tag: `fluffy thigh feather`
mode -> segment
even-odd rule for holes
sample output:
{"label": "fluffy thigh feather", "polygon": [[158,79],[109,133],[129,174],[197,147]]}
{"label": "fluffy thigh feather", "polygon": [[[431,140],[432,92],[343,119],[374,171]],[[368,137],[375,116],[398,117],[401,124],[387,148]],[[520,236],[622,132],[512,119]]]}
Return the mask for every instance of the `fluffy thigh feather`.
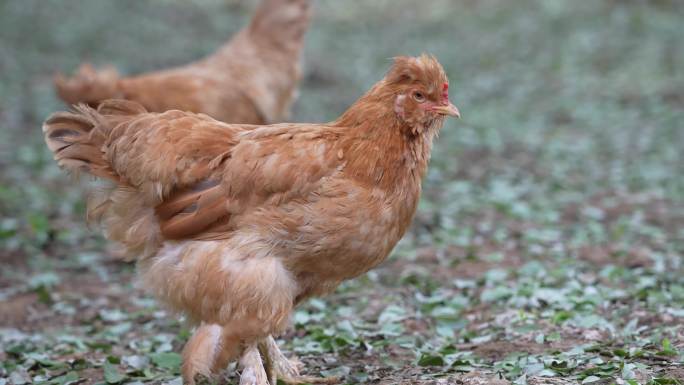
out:
{"label": "fluffy thigh feather", "polygon": [[184,312],[192,322],[206,322],[224,325],[231,324],[237,329],[233,331],[247,338],[264,336],[276,331],[281,331],[286,327],[297,290],[296,282],[289,271],[285,269],[281,260],[270,253],[271,248],[261,240],[259,236],[236,234],[229,239],[220,241],[196,241],[166,242],[155,258],[139,262],[141,284],[176,310]]}

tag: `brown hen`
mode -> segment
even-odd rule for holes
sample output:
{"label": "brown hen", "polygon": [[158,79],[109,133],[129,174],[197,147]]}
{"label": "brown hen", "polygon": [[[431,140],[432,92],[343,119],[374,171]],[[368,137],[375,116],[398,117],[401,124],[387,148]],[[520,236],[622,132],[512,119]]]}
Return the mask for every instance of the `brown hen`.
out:
{"label": "brown hen", "polygon": [[57,74],[54,80],[58,96],[68,104],[84,103],[95,106],[104,100],[114,98],[131,100],[140,103],[149,111],[162,112],[173,109],[203,113],[227,123],[267,124],[285,121],[296,94],[296,88],[300,78],[300,56],[303,46],[303,37],[308,26],[311,12],[309,0],[263,0],[249,25],[215,53],[205,58],[181,67],[121,78],[112,66],[99,71],[84,63],[73,77],[69,78]]}
{"label": "brown hen", "polygon": [[103,102],[97,110],[81,105],[76,112],[57,112],[44,123],[45,138],[59,165],[69,170],[84,171],[112,182],[113,188],[89,208],[89,215],[103,224],[109,238],[121,243],[136,256],[142,284],[171,308],[186,315],[198,327],[184,349],[183,377],[192,384],[196,374],[211,375],[237,358],[243,369],[240,384],[274,384],[277,377],[288,383],[317,381],[299,374],[297,367],[284,357],[272,338],[287,327],[293,308],[304,299],[332,291],[343,281],[363,274],[384,260],[405,232],[416,210],[433,140],[447,115],[460,116],[448,99],[448,79],[435,57],[398,57],[386,76],[335,121],[328,124],[228,125],[204,115],[178,111],[149,113],[137,103],[113,100]]}

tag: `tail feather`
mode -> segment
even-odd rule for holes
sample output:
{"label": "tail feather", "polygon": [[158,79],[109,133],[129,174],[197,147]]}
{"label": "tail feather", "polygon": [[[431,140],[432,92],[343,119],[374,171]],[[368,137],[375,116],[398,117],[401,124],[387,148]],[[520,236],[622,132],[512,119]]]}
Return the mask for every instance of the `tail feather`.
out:
{"label": "tail feather", "polygon": [[148,112],[142,105],[136,102],[120,99],[112,99],[108,100],[105,100],[98,106],[97,113],[101,115],[114,116],[126,116],[143,114]]}
{"label": "tail feather", "polygon": [[124,117],[140,114],[146,112],[144,108],[137,103],[121,100],[107,100],[102,103],[97,110],[85,105],[75,106],[75,112],[57,112],[50,116],[43,124],[43,132],[47,146],[54,153],[54,158],[61,167],[73,172],[79,172],[84,171],[98,177],[109,179],[118,182],[120,178],[114,171],[105,157],[103,150],[108,132]]}
{"label": "tail feather", "polygon": [[124,245],[129,257],[148,255],[159,245],[159,231],[150,230],[158,227],[153,208],[147,206],[144,200],[140,198],[140,192],[126,184],[110,164],[105,152],[109,132],[120,123],[146,112],[144,108],[135,102],[120,100],[104,100],[96,110],[85,105],[74,106],[74,112],[57,112],[50,116],[43,125],[43,131],[48,148],[53,152],[55,160],[63,168],[71,172],[86,172],[94,176],[115,182],[90,198],[88,205],[87,217],[90,222],[96,222],[104,225],[108,238]]}
{"label": "tail feather", "polygon": [[54,75],[54,83],[57,95],[67,104],[85,103],[92,106],[96,106],[103,101],[109,99],[122,97],[121,91],[119,85],[119,73],[112,67],[106,67],[100,70],[94,69],[91,65],[86,63],[80,66],[76,74],[72,77],[68,78],[61,74]]}

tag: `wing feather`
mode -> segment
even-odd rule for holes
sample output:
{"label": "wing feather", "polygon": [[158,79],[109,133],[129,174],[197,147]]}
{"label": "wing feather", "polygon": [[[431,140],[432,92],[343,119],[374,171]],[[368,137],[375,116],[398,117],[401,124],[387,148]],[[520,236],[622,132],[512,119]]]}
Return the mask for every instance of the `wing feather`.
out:
{"label": "wing feather", "polygon": [[163,236],[170,239],[221,239],[229,236],[235,225],[231,220],[233,216],[276,206],[295,199],[305,199],[319,186],[318,182],[335,171],[340,165],[340,159],[334,153],[335,135],[314,126],[306,126],[285,124],[260,128],[240,134],[238,143],[233,146],[214,176],[219,178],[198,182],[189,189],[174,192],[156,208]]}

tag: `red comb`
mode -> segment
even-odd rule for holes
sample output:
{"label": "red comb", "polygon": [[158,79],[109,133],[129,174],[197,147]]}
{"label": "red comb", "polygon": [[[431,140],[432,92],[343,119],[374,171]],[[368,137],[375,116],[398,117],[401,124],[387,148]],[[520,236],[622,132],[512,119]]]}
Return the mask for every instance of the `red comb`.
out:
{"label": "red comb", "polygon": [[444,83],[443,86],[443,91],[442,95],[444,100],[447,101],[449,98],[449,92],[448,94],[449,85],[448,83]]}

